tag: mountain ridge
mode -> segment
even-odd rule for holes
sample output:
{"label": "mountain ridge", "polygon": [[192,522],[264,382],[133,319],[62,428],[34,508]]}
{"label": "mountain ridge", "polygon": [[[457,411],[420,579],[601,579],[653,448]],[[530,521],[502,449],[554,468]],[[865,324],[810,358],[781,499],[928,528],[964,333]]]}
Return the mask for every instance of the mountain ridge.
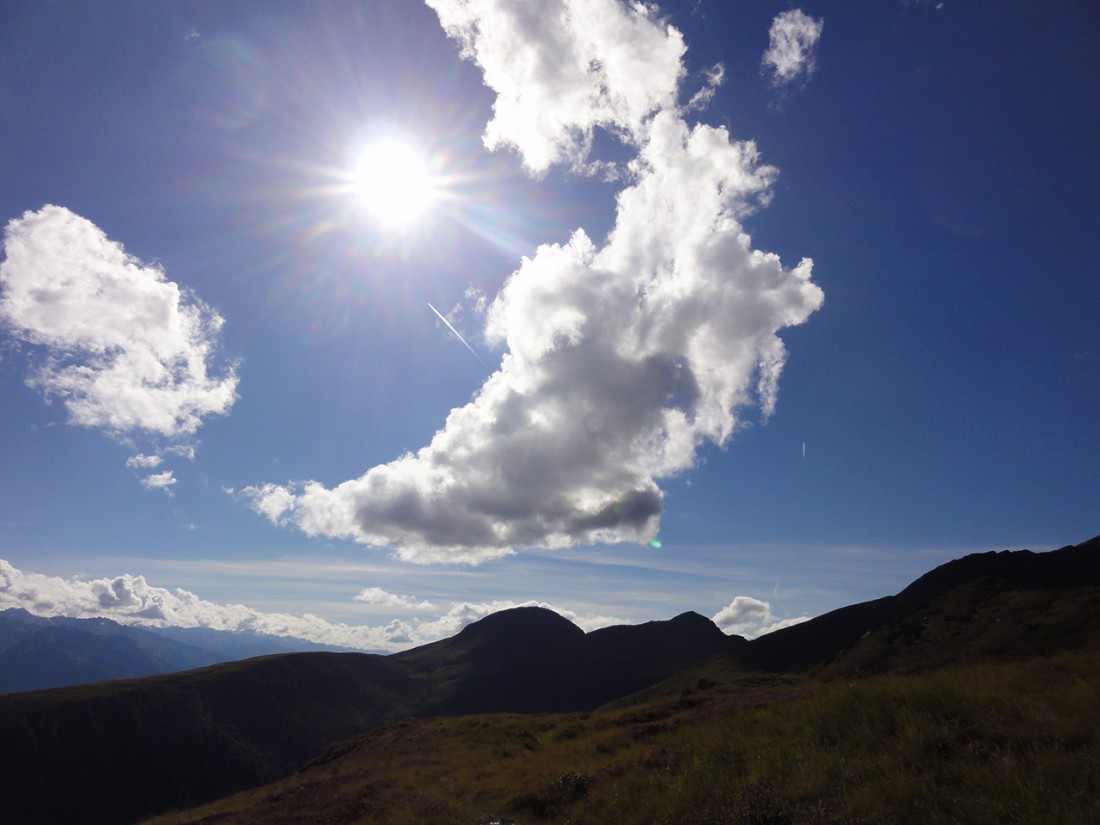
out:
{"label": "mountain ridge", "polygon": [[922,575],[896,594],[836,609],[803,623],[780,629],[750,641],[740,663],[744,668],[771,671],[787,671],[823,668],[845,651],[854,648],[866,634],[878,628],[903,624],[911,614],[921,613],[938,598],[942,598],[954,589],[981,578],[1003,581],[1018,589],[1063,588],[1100,586],[1100,535],[1087,541],[1043,553],[1021,550],[992,551],[972,554],[945,563]]}
{"label": "mountain ridge", "polygon": [[144,677],[182,671],[225,662],[282,652],[327,651],[335,652],[351,650],[301,640],[248,632],[221,631],[208,628],[158,627],[124,625],[107,618],[39,617],[23,608],[0,609],[0,694],[88,684],[101,681]]}

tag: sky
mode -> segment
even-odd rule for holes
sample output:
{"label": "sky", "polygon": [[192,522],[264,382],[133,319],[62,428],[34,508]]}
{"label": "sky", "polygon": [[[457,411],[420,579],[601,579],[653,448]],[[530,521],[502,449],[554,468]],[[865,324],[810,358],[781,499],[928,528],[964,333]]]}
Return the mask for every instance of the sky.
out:
{"label": "sky", "polygon": [[438,639],[493,611],[526,603],[552,607],[584,628],[666,619],[692,609],[747,637],[900,589],[931,567],[973,551],[1063,547],[1100,533],[1100,338],[1100,154],[1100,10],[1087,0],[882,0],[782,3],[741,0],[629,3],[618,0],[382,0],[314,3],[201,0],[80,4],[15,0],[0,11],[0,604],[44,615],[105,616],[124,622],[256,630],[387,652]]}

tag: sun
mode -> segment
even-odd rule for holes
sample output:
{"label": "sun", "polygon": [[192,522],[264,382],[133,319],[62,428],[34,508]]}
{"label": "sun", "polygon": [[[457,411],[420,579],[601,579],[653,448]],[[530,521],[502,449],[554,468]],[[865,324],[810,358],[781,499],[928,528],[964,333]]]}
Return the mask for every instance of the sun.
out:
{"label": "sun", "polygon": [[437,199],[437,184],[426,158],[409,144],[395,138],[383,138],[367,146],[358,159],[352,174],[352,186],[355,199],[374,221],[387,228],[404,228],[412,225],[433,207]]}

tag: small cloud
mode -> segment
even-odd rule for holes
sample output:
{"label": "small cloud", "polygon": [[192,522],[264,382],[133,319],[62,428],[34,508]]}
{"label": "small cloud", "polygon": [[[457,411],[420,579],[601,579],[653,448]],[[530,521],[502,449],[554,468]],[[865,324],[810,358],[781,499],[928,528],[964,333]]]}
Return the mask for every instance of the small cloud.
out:
{"label": "small cloud", "polygon": [[816,50],[823,28],[823,20],[813,18],[798,9],[781,12],[774,18],[769,33],[770,39],[769,46],[762,59],[762,68],[772,73],[772,85],[776,87],[786,85],[803,76],[808,80],[815,70]]}
{"label": "small cloud", "polygon": [[163,461],[162,457],[155,455],[149,455],[139,454],[126,459],[126,467],[133,468],[152,469],[158,467]]}
{"label": "small cloud", "polygon": [[686,107],[688,111],[704,110],[713,98],[718,88],[724,80],[725,69],[723,64],[718,63],[708,69],[703,69],[704,85],[692,97]]}
{"label": "small cloud", "polygon": [[434,610],[433,603],[426,601],[419,601],[414,597],[390,593],[378,587],[369,587],[364,589],[358,594],[353,599],[367,604],[413,611],[427,611]]}
{"label": "small cloud", "polygon": [[464,295],[466,299],[472,302],[472,311],[479,316],[483,316],[487,310],[488,304],[488,298],[484,292],[470,283],[465,291]]}
{"label": "small cloud", "polygon": [[754,638],[782,628],[803,622],[811,618],[806,616],[787,619],[778,619],[772,614],[769,602],[746,596],[738,596],[711,618],[726,634],[734,634],[750,638]]}
{"label": "small cloud", "polygon": [[169,470],[163,472],[149,475],[141,479],[141,483],[146,489],[153,490],[162,490],[171,495],[173,486],[177,483],[177,479],[173,476],[173,471]]}
{"label": "small cloud", "polygon": [[194,461],[196,453],[194,444],[184,443],[168,447],[163,450],[164,453],[174,455],[189,461]]}

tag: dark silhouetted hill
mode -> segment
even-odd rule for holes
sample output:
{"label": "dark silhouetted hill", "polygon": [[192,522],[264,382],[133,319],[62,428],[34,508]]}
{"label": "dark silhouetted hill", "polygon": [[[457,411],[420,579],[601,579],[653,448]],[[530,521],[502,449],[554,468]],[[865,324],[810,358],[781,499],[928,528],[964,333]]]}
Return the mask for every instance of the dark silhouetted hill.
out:
{"label": "dark silhouetted hill", "polygon": [[652,622],[630,627],[617,626],[598,629],[588,634],[588,655],[594,662],[609,661],[616,662],[613,668],[594,669],[594,690],[602,705],[664,679],[670,675],[717,655],[728,655],[739,661],[749,643],[739,636],[727,636],[710,620],[693,611],[663,622]]}
{"label": "dark silhouetted hill", "polygon": [[[834,674],[880,671],[892,668],[932,667],[964,660],[967,655],[991,655],[1003,658],[1018,658],[1095,643],[1095,596],[1100,583],[1100,536],[1078,545],[1044,553],[1022,550],[972,554],[937,567],[895,595],[841,608],[806,622],[771,633],[750,642],[738,662],[749,670],[802,672],[825,669]],[[942,633],[944,621],[968,625],[975,642],[959,648],[960,636]],[[1029,639],[1028,624],[1037,622],[1046,628],[1040,645]],[[1020,613],[1003,610],[1009,603],[1018,606]]]}
{"label": "dark silhouetted hill", "polygon": [[417,675],[418,681],[431,687],[423,696],[422,712],[426,715],[449,715],[497,711],[531,712],[572,710],[593,704],[587,694],[584,650],[586,637],[582,630],[552,611],[536,607],[522,607],[499,612],[466,627],[453,637],[390,657]]}

